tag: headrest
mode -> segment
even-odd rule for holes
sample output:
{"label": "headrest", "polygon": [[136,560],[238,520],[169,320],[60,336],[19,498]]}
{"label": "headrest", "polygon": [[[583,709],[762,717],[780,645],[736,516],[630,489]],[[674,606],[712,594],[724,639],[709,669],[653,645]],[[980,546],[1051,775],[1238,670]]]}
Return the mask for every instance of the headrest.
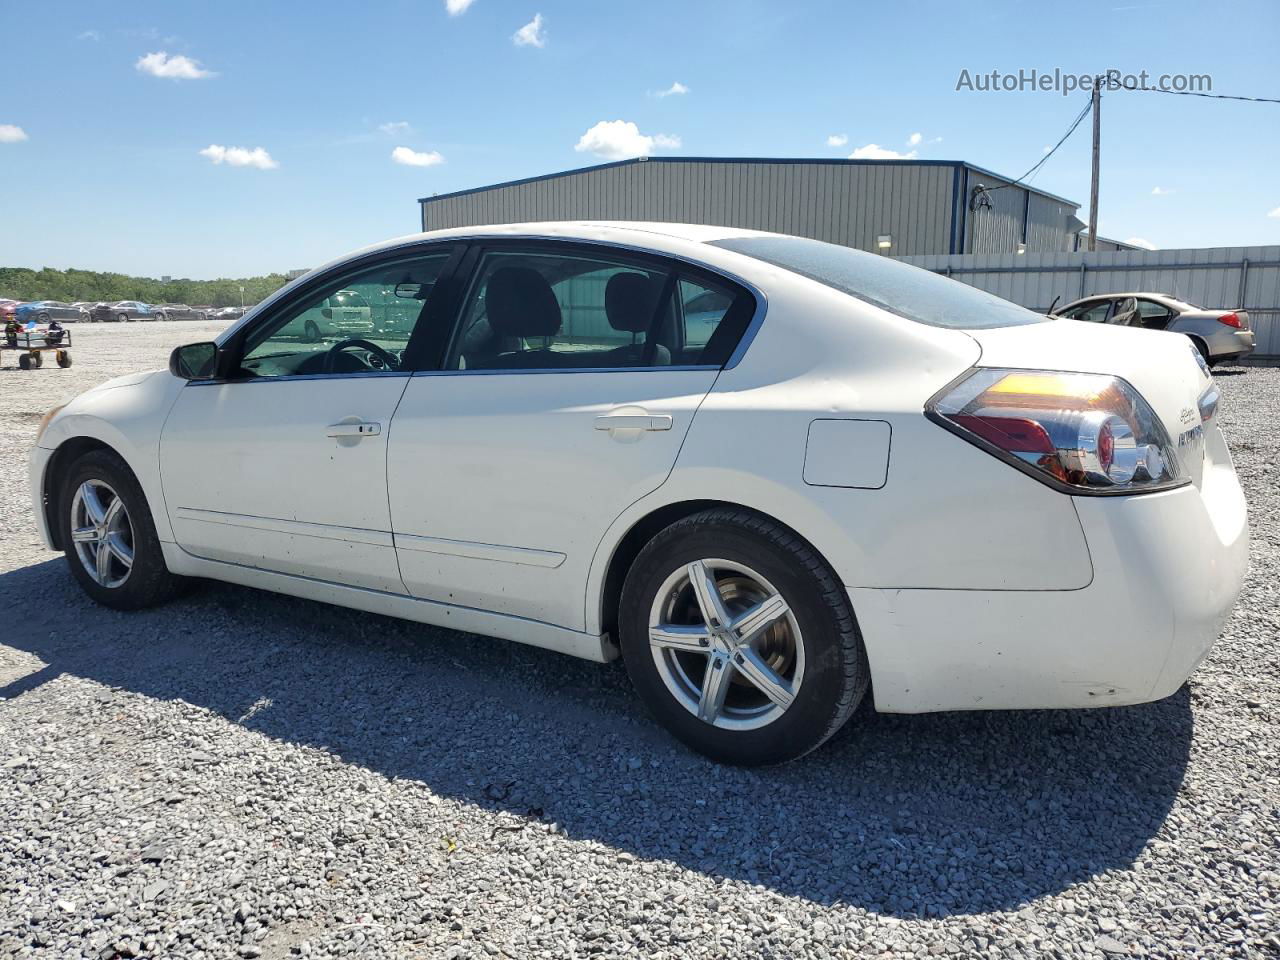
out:
{"label": "headrest", "polygon": [[490,326],[496,335],[504,337],[539,337],[552,336],[559,332],[562,321],[561,310],[549,283],[538,271],[528,267],[504,267],[495,271],[488,282],[486,296],[487,314]]}
{"label": "headrest", "polygon": [[613,275],[607,283],[605,294],[605,310],[607,319],[612,329],[634,333],[647,332],[653,317],[655,301],[659,291],[658,284],[644,273],[626,272]]}

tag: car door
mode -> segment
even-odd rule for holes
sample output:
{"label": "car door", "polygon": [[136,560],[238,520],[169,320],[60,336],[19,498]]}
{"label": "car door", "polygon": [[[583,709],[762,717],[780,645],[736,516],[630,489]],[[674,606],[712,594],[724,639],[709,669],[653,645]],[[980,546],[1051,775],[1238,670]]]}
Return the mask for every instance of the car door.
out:
{"label": "car door", "polygon": [[[404,593],[393,547],[386,481],[387,428],[410,376],[409,348],[414,330],[387,335],[368,333],[358,340],[302,338],[293,320],[339,289],[349,288],[411,298],[432,287],[454,251],[434,244],[429,250],[314,281],[225,342],[233,374],[221,380],[193,381],[184,387],[163,428],[160,453],[164,498],[177,542],[186,551],[203,558],[393,593]],[[419,301],[419,318],[425,315],[430,303]]]}
{"label": "car door", "polygon": [[[473,252],[469,283],[459,305],[454,333],[439,370],[414,374],[393,419],[388,458],[389,494],[401,576],[412,595],[582,630],[586,576],[595,550],[609,524],[629,505],[665,482],[693,417],[756,308],[752,295],[726,280],[675,264],[600,245],[510,241]],[[698,344],[690,348],[682,305],[711,291],[723,294],[718,319],[705,309],[696,316]],[[724,329],[720,336],[709,330],[715,319]]]}

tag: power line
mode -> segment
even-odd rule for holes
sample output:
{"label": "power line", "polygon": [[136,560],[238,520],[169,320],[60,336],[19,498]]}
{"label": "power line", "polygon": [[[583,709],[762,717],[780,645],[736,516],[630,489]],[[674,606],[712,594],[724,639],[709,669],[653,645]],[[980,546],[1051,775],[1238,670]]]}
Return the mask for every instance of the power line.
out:
{"label": "power line", "polygon": [[1036,172],[1068,139],[1092,109],[1092,97],[1073,121],[1067,130],[1060,139],[1041,159],[1022,175],[1009,183],[990,188],[988,192],[1008,187],[1012,187],[1021,183]]}
{"label": "power line", "polygon": [[1141,87],[1122,83],[1108,84],[1110,89],[1118,88],[1133,92],[1150,92],[1174,95],[1191,96],[1214,99],[1266,103],[1273,103],[1280,104],[1280,98],[1257,97],[1208,93],[1195,91],[1184,91],[1168,90],[1155,87]]}

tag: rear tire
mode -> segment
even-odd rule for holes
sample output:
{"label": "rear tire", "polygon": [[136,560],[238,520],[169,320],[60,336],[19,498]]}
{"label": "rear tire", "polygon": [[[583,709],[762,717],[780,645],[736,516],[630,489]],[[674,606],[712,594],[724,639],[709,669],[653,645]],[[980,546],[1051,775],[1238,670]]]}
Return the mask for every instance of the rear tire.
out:
{"label": "rear tire", "polygon": [[307,320],[304,326],[304,338],[306,342],[313,343],[319,342],[320,338],[320,330],[314,321]]}
{"label": "rear tire", "polygon": [[18,358],[18,365],[21,370],[30,370],[32,366],[31,358],[31,354],[21,354]]}
{"label": "rear tire", "polygon": [[1207,364],[1211,366],[1217,362],[1211,358],[1206,342],[1196,337],[1192,338],[1193,343]]}
{"label": "rear tire", "polygon": [[[623,658],[635,688],[657,719],[688,746],[720,762],[745,765],[770,764],[798,758],[821,745],[847,722],[868,688],[870,675],[864,647],[843,585],[811,545],[783,525],[745,510],[722,508],[697,513],[662,530],[639,553],[625,578],[619,611],[619,631]],[[694,586],[696,570],[709,571],[724,615],[732,625],[707,631],[703,603],[716,607],[709,590]],[[753,615],[768,620],[763,630],[746,629]]]}
{"label": "rear tire", "polygon": [[38,369],[43,367],[43,352],[35,352],[30,355],[32,358],[33,366]]}
{"label": "rear tire", "polygon": [[72,359],[70,354],[64,350],[59,350],[56,354],[56,358],[58,366],[64,369],[72,367]]}
{"label": "rear tire", "polygon": [[[186,585],[186,580],[169,573],[144,493],[125,461],[112,450],[90,450],[74,462],[65,475],[57,506],[61,541],[72,574],[86,594],[99,603],[118,610],[136,610],[160,604],[178,594]],[[106,550],[109,556],[99,562],[99,551]],[[80,530],[80,539],[73,539],[73,530]],[[106,522],[93,523],[95,514]]]}
{"label": "rear tire", "polygon": [[129,317],[127,313],[122,313],[117,315],[117,320],[122,323],[126,323],[129,322]]}

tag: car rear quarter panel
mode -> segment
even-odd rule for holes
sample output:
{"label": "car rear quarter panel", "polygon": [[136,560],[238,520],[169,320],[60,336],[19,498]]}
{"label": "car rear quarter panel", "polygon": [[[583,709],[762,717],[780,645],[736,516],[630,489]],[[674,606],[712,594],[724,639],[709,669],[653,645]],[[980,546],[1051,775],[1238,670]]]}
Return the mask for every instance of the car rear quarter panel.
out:
{"label": "car rear quarter panel", "polygon": [[[724,371],[698,411],[670,478],[660,489],[632,506],[608,531],[598,557],[608,557],[631,525],[655,509],[676,502],[706,499],[736,503],[766,513],[796,530],[818,548],[848,587],[1010,590],[1075,590],[1089,585],[1093,570],[1073,501],[926,420],[923,406],[936,392],[979,360],[980,346],[968,334],[914,323],[860,303],[822,285],[786,274],[759,280],[769,294],[768,315],[740,364]],[[879,489],[809,485],[804,478],[806,442],[813,420],[845,419],[886,421],[891,430],[886,481]],[[596,564],[587,596],[597,596],[605,564]]]}

